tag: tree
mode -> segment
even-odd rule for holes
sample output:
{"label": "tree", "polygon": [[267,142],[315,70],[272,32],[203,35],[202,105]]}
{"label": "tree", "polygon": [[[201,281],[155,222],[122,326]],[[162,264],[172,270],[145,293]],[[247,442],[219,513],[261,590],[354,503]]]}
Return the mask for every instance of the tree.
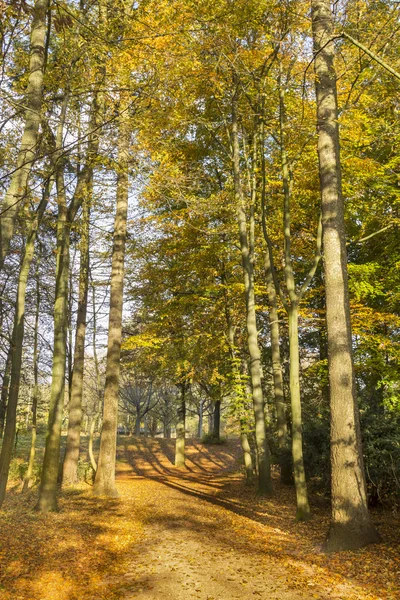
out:
{"label": "tree", "polygon": [[41,115],[43,88],[43,79],[46,57],[46,18],[49,6],[49,0],[36,0],[34,7],[31,31],[29,73],[29,77],[25,103],[26,107],[24,129],[15,169],[12,172],[10,184],[3,202],[0,218],[0,270],[2,270],[4,262],[14,231],[15,222],[20,206],[27,198],[27,182],[34,161],[37,155],[39,130]]}
{"label": "tree", "polygon": [[324,547],[326,551],[359,548],[367,544],[379,541],[379,536],[372,524],[368,509],[359,419],[352,352],[352,341],[347,273],[347,258],[345,236],[343,201],[341,185],[340,142],[339,136],[334,44],[332,40],[333,22],[329,0],[311,0],[314,44],[317,105],[318,141],[322,205],[323,240],[326,294],[326,311],[331,411],[331,461],[332,515],[329,533]]}
{"label": "tree", "polygon": [[99,459],[93,491],[96,495],[117,496],[115,483],[116,439],[117,433],[119,393],[120,363],[122,332],[123,287],[129,186],[129,164],[130,128],[126,113],[128,106],[125,98],[121,100],[118,141],[117,200],[113,240],[111,276],[110,306],[106,373],[106,379],[104,393],[103,423],[101,435]]}

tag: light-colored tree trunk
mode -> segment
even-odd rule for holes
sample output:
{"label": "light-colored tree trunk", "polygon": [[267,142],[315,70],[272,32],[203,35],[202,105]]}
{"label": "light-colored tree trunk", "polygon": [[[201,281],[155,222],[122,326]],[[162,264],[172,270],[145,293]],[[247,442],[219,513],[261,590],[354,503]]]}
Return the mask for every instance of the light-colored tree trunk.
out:
{"label": "light-colored tree trunk", "polygon": [[22,493],[28,490],[31,483],[33,473],[36,451],[37,423],[37,409],[39,397],[38,372],[39,360],[38,342],[40,307],[40,290],[39,267],[39,261],[36,262],[36,307],[34,333],[33,358],[33,364],[34,386],[32,404],[32,419],[31,444],[27,471],[24,479]]}
{"label": "light-colored tree trunk", "polygon": [[25,123],[21,143],[18,154],[16,167],[11,176],[11,180],[1,208],[0,227],[0,271],[2,269],[14,231],[15,221],[19,210],[27,197],[27,185],[30,172],[37,153],[41,115],[43,88],[43,78],[45,59],[46,33],[46,16],[49,5],[49,0],[36,0],[33,10],[33,18],[31,31],[30,50],[29,75],[25,101]]}
{"label": "light-colored tree trunk", "polygon": [[8,400],[7,404],[6,421],[3,442],[0,457],[0,507],[4,500],[15,435],[17,410],[21,371],[24,334],[26,290],[30,268],[33,259],[35,243],[38,228],[48,202],[51,183],[47,181],[42,199],[29,229],[19,274],[16,305],[15,310],[12,340],[11,375]]}
{"label": "light-colored tree trunk", "polygon": [[12,356],[12,342],[10,344],[7,355],[3,377],[2,382],[2,386],[0,400],[0,438],[3,438],[8,398],[11,372]]}
{"label": "light-colored tree trunk", "polygon": [[241,444],[243,452],[244,464],[246,476],[246,484],[251,485],[254,480],[254,471],[251,450],[246,429],[246,424],[243,422],[241,422],[241,432],[240,436]]}
{"label": "light-colored tree trunk", "polygon": [[78,482],[78,467],[82,413],[82,403],[84,367],[88,292],[89,270],[89,231],[91,191],[90,188],[83,203],[82,222],[80,248],[80,266],[78,307],[72,379],[69,406],[69,416],[66,449],[63,466],[63,485],[72,485]]}
{"label": "light-colored tree trunk", "polygon": [[100,115],[103,104],[101,94],[95,94],[92,102],[89,127],[89,136],[86,160],[84,168],[78,174],[78,181],[83,183],[79,186],[79,193],[82,197],[82,221],[80,251],[80,271],[78,308],[73,366],[70,389],[68,430],[63,468],[63,484],[72,485],[78,482],[78,467],[82,413],[82,403],[84,368],[87,311],[89,276],[89,244],[90,212],[93,190],[93,179],[94,161],[98,153],[100,139],[99,135]]}
{"label": "light-colored tree trunk", "polygon": [[380,538],[372,524],[368,509],[355,382],[352,352],[352,341],[347,273],[347,263],[343,200],[341,186],[340,143],[339,137],[336,77],[334,64],[333,21],[330,0],[311,0],[315,58],[318,136],[318,149],[322,204],[323,237],[325,276],[329,375],[331,406],[331,472],[332,512],[330,528],[324,548],[328,551],[360,548],[370,543],[378,542]]}
{"label": "light-colored tree trunk", "polygon": [[65,192],[64,175],[64,166],[61,162],[57,167],[56,179],[58,208],[56,282],[54,313],[54,341],[51,391],[47,433],[40,488],[36,510],[47,512],[57,510],[57,488],[61,439],[61,434],[65,389],[66,364],[68,321],[68,293],[69,271],[70,225],[68,221],[68,212]]}
{"label": "light-colored tree trunk", "polygon": [[292,483],[292,470],[288,453],[290,449],[288,437],[286,411],[284,394],[283,377],[280,349],[280,334],[278,308],[277,296],[272,275],[269,252],[265,252],[265,262],[266,282],[269,307],[269,316],[271,347],[271,353],[273,376],[274,393],[277,421],[278,443],[281,481],[287,484]]}
{"label": "light-colored tree trunk", "polygon": [[96,473],[97,469],[97,463],[95,458],[93,449],[94,435],[95,430],[99,415],[99,412],[92,417],[89,429],[89,434],[88,451],[91,464],[94,473]]}
{"label": "light-colored tree trunk", "polygon": [[[271,243],[268,236],[265,215],[265,171],[263,177],[262,205],[263,215],[263,229],[268,248],[269,257],[267,263],[273,280],[276,293],[280,295],[284,307],[288,315],[289,325],[290,379],[290,389],[292,420],[292,454],[296,492],[297,507],[296,520],[307,520],[310,516],[307,488],[304,466],[302,436],[301,397],[300,392],[300,366],[298,332],[298,314],[300,302],[306,291],[316,271],[321,255],[321,249],[322,227],[320,218],[318,224],[315,255],[313,263],[299,290],[297,291],[293,268],[291,250],[291,202],[293,181],[286,148],[286,131],[285,98],[284,87],[281,82],[282,70],[281,69],[279,80],[280,120],[280,136],[282,176],[284,203],[283,218],[284,244],[284,274],[288,298],[283,293],[276,274]],[[263,163],[263,172],[266,167]]]}
{"label": "light-colored tree trunk", "polygon": [[129,179],[129,155],[130,135],[129,124],[125,116],[120,117],[118,145],[117,204],[114,231],[112,261],[110,302],[106,378],[104,397],[103,419],[98,466],[93,490],[96,495],[103,495],[111,497],[118,496],[115,484],[116,445],[117,435],[120,365],[122,330],[123,287],[128,203]]}
{"label": "light-colored tree trunk", "polygon": [[292,303],[289,309],[289,342],[290,364],[290,388],[292,420],[292,453],[297,506],[296,520],[307,520],[310,515],[303,455],[302,426],[302,419],[300,389],[300,367],[298,325],[298,308],[296,303]]}
{"label": "light-colored tree trunk", "polygon": [[[272,484],[270,466],[270,457],[266,434],[264,403],[261,376],[261,354],[258,342],[258,336],[256,318],[254,284],[253,253],[247,230],[247,222],[246,209],[242,189],[240,171],[240,155],[237,116],[237,100],[235,96],[232,103],[232,127],[233,165],[235,196],[239,228],[239,235],[242,258],[243,273],[246,302],[246,314],[247,340],[250,359],[250,373],[252,388],[253,405],[255,417],[255,431],[258,467],[258,493],[263,494],[272,494]],[[250,223],[250,237],[252,234],[253,223]]]}
{"label": "light-colored tree trunk", "polygon": [[180,401],[177,412],[176,438],[175,455],[175,467],[185,467],[185,440],[186,418],[186,383],[184,382],[178,386],[181,392],[181,396]]}
{"label": "light-colored tree trunk", "polygon": [[199,417],[197,433],[197,438],[201,439],[203,435],[203,420],[204,404],[204,400],[200,398],[199,407]]}

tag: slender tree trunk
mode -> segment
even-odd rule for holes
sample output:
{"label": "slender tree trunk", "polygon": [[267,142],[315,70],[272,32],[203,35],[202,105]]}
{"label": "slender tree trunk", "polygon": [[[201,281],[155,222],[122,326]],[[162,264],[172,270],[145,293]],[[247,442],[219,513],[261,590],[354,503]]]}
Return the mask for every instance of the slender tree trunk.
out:
{"label": "slender tree trunk", "polygon": [[204,404],[204,400],[200,400],[199,407],[199,418],[198,425],[197,436],[200,440],[202,438],[203,434],[203,414]]}
{"label": "slender tree trunk", "polygon": [[310,516],[310,508],[308,500],[307,486],[304,467],[303,453],[300,385],[300,368],[298,335],[298,307],[300,299],[297,293],[292,263],[291,250],[291,212],[292,178],[286,148],[286,119],[284,97],[284,90],[280,80],[279,83],[280,105],[280,126],[282,174],[284,198],[284,224],[285,279],[288,292],[289,300],[285,305],[288,314],[289,326],[290,381],[291,408],[292,414],[292,453],[297,505],[296,520],[307,520]]}
{"label": "slender tree trunk", "polygon": [[96,495],[103,495],[113,497],[117,496],[115,481],[116,446],[117,434],[120,364],[122,328],[123,288],[128,202],[129,180],[128,174],[130,137],[129,132],[129,125],[125,117],[121,117],[118,144],[117,206],[114,229],[114,240],[112,258],[110,305],[106,377],[104,396],[103,423],[101,436],[98,466],[93,490]]}
{"label": "slender tree trunk", "polygon": [[241,432],[240,437],[243,453],[245,470],[246,474],[246,484],[251,485],[254,480],[254,472],[252,456],[245,423],[241,420]]}
{"label": "slender tree trunk", "polygon": [[216,440],[220,441],[220,418],[221,400],[217,400],[215,403],[214,408],[213,429],[213,436]]}
{"label": "slender tree trunk", "polygon": [[39,263],[37,263],[36,272],[36,305],[35,322],[34,335],[33,358],[33,363],[34,385],[32,405],[32,420],[31,445],[27,471],[24,479],[22,491],[24,492],[28,490],[31,482],[33,473],[36,450],[37,424],[37,408],[39,397],[38,372],[38,363],[39,359],[38,346],[39,318],[40,314],[40,288],[39,271],[38,269]]}
{"label": "slender tree trunk", "polygon": [[290,363],[290,386],[292,421],[292,452],[296,492],[297,506],[296,520],[307,520],[310,516],[310,509],[308,499],[307,488],[304,465],[303,454],[302,431],[301,399],[300,396],[300,368],[298,334],[298,309],[297,305],[292,303],[289,312],[289,341]]}
{"label": "slender tree trunk", "polygon": [[175,461],[175,467],[185,467],[185,439],[186,417],[186,400],[185,396],[186,392],[186,385],[187,384],[183,383],[179,386],[181,390],[181,396],[179,406],[177,411],[177,415],[178,419],[176,427],[176,438]]}
{"label": "slender tree trunk", "polygon": [[213,415],[212,410],[210,407],[210,412],[208,416],[208,434],[212,434],[211,433],[213,430]]}
{"label": "slender tree trunk", "polygon": [[6,361],[4,373],[2,382],[2,386],[0,400],[0,438],[3,438],[4,429],[8,398],[11,372],[12,356],[12,349],[13,347],[11,343],[8,351]]}
{"label": "slender tree trunk", "polygon": [[57,167],[56,181],[58,209],[56,283],[54,314],[54,342],[51,392],[47,433],[38,503],[36,509],[43,512],[57,511],[57,488],[60,454],[62,421],[64,405],[66,365],[68,322],[68,296],[70,229],[66,199],[63,168],[62,164]]}
{"label": "slender tree trunk", "polygon": [[[70,405],[71,399],[72,387],[73,367],[74,369],[73,360],[73,325],[72,321],[73,305],[73,272],[71,268],[69,271],[69,283],[68,287],[69,291],[68,298],[68,303],[67,332],[68,330],[67,339],[67,370],[68,392],[68,405]],[[76,248],[75,247],[71,264],[75,264]]]}
{"label": "slender tree trunk", "polygon": [[332,512],[330,529],[324,547],[326,551],[354,549],[379,541],[380,537],[373,526],[369,514],[367,500],[352,351],[352,341],[348,287],[343,200],[341,186],[340,143],[339,139],[336,76],[334,64],[333,19],[329,0],[311,0],[315,58],[318,135],[318,151],[320,168],[326,296],[329,377],[331,404],[331,460]]}
{"label": "slender tree trunk", "polygon": [[97,156],[99,147],[99,123],[103,102],[101,94],[96,94],[93,99],[91,109],[87,155],[83,171],[79,170],[78,176],[79,188],[79,195],[82,200],[82,223],[80,253],[80,273],[78,310],[73,368],[70,380],[69,415],[67,440],[63,468],[63,484],[75,484],[78,479],[78,468],[80,437],[82,417],[82,403],[87,309],[89,277],[89,246],[90,210],[93,192],[93,178],[94,160]]}
{"label": "slender tree trunk", "polygon": [[27,197],[27,187],[28,179],[37,151],[43,92],[43,78],[45,59],[46,33],[46,16],[49,5],[49,0],[36,0],[33,10],[33,19],[31,31],[30,50],[29,76],[25,102],[25,123],[20,148],[18,154],[16,168],[12,174],[10,184],[5,196],[1,211],[2,215],[0,219],[0,270],[2,270],[14,230],[15,222],[18,212]]}
{"label": "slender tree trunk", "polygon": [[65,456],[63,466],[63,485],[72,485],[78,482],[78,467],[82,413],[82,403],[84,368],[87,311],[89,272],[89,232],[91,189],[87,189],[88,194],[83,203],[82,224],[80,251],[80,271],[78,308],[73,369],[69,408],[69,417]]}
{"label": "slender tree trunk", "polygon": [[48,201],[50,190],[50,182],[48,182],[34,219],[30,227],[25,247],[19,275],[16,306],[15,311],[12,338],[11,376],[8,401],[7,405],[6,422],[3,443],[0,456],[0,507],[4,500],[15,434],[17,407],[20,383],[24,333],[26,290],[29,273],[34,253],[35,242],[37,234],[37,230]]}
{"label": "slender tree trunk", "polygon": [[272,484],[270,468],[270,459],[266,433],[264,405],[261,376],[261,354],[258,341],[255,304],[254,277],[251,248],[249,246],[247,230],[247,220],[240,175],[240,156],[237,117],[237,101],[235,97],[232,104],[233,165],[234,177],[235,197],[238,215],[239,233],[242,258],[243,272],[246,301],[246,318],[248,347],[250,358],[250,371],[254,412],[255,416],[255,430],[258,466],[258,493],[263,494],[272,494]]}
{"label": "slender tree trunk", "polygon": [[94,434],[96,426],[96,424],[98,420],[99,413],[96,413],[92,418],[89,429],[89,434],[88,451],[91,464],[94,473],[96,473],[97,469],[97,463],[94,455],[93,448]]}
{"label": "slender tree trunk", "polygon": [[287,428],[286,410],[285,403],[283,381],[282,365],[280,351],[280,335],[277,296],[273,280],[269,254],[268,250],[265,255],[265,264],[267,291],[269,304],[269,318],[271,342],[271,352],[273,375],[274,393],[277,419],[278,441],[280,469],[280,474],[282,483],[289,484],[293,482],[291,461],[289,457],[290,452]]}

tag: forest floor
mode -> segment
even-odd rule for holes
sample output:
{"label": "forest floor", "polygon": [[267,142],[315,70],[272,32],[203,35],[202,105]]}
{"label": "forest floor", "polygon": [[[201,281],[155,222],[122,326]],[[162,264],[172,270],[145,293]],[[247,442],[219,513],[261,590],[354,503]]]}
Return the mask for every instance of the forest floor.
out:
{"label": "forest floor", "polygon": [[161,598],[209,600],[253,599],[278,600],[332,599],[355,600],[400,599],[400,523],[398,517],[386,512],[374,513],[374,519],[385,542],[358,551],[327,555],[320,552],[329,519],[329,506],[321,499],[313,508],[313,518],[306,525],[294,522],[295,500],[293,488],[276,483],[274,497],[268,500],[257,497],[253,488],[245,487],[240,469],[240,448],[233,442],[219,446],[206,446],[196,441],[187,441],[187,470],[173,468],[174,440],[120,438],[118,449],[118,499],[109,500],[92,497],[90,482],[60,493],[59,513],[45,515],[32,511],[38,494],[36,486],[26,494],[20,494],[18,480],[18,459],[14,466],[9,495],[0,513],[0,600],[107,600],[132,599],[155,600]]}

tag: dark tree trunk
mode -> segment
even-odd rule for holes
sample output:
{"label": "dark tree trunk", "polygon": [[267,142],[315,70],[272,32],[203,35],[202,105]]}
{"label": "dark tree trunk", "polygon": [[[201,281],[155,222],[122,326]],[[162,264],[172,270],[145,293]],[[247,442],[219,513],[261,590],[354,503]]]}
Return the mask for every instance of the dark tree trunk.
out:
{"label": "dark tree trunk", "polygon": [[140,416],[138,415],[135,420],[135,436],[140,436],[140,432],[141,420]]}
{"label": "dark tree trunk", "polygon": [[215,440],[219,441],[220,439],[220,416],[221,402],[222,401],[218,400],[215,403],[214,408],[213,429],[213,436]]}

